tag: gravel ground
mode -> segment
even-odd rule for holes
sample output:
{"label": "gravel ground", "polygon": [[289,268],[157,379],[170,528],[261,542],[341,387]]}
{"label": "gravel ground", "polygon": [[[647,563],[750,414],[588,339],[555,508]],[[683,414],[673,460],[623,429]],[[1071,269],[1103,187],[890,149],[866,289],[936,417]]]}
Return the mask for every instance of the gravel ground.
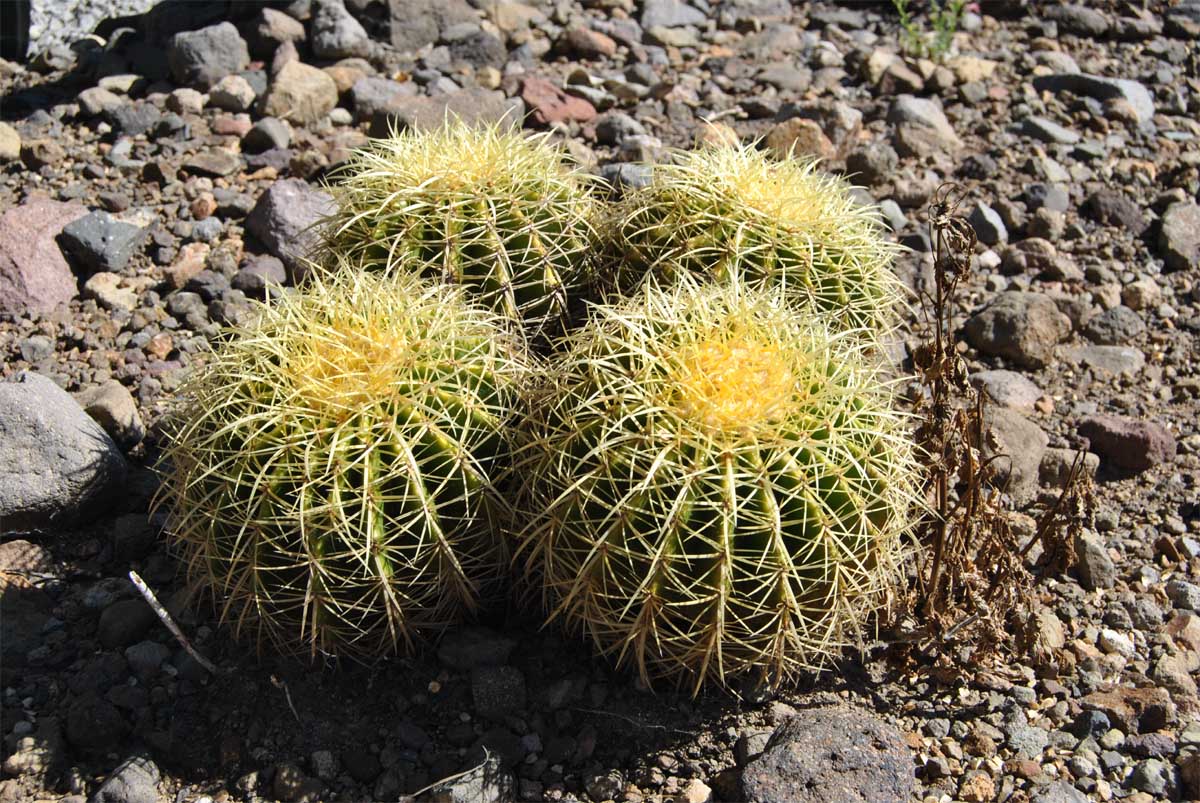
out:
{"label": "gravel ground", "polygon": [[[355,0],[347,5],[292,3],[285,14],[242,5],[226,26],[202,3],[146,16],[136,37],[0,70],[0,377],[0,463],[37,470],[0,476],[2,802],[29,801],[394,800],[458,773],[427,799],[624,801],[791,800],[1131,801],[1200,799],[1200,433],[1200,282],[1200,5],[1194,2],[1005,5],[969,15],[944,62],[899,58],[896,17],[858,4],[653,0],[542,4]],[[286,278],[306,226],[327,202],[319,178],[391,120],[422,127],[453,111],[486,122],[520,106],[529,129],[551,129],[588,171],[634,185],[673,148],[723,133],[823,157],[827,168],[852,174],[908,249],[895,268],[915,291],[930,282],[925,208],[942,181],[957,181],[980,242],[955,318],[973,381],[985,391],[996,436],[1009,455],[1014,527],[1056,492],[1075,448],[1087,448],[1100,502],[1095,524],[1077,541],[1078,564],[1035,585],[1040,650],[1032,658],[981,664],[966,675],[868,650],[769,699],[646,689],[553,630],[535,630],[520,611],[495,611],[418,658],[366,667],[310,669],[236,643],[207,606],[187,603],[180,569],[148,513],[162,410],[213,337]],[[218,673],[209,673],[179,646],[125,579],[133,568],[153,587]],[[79,4],[95,17],[116,7]]]}

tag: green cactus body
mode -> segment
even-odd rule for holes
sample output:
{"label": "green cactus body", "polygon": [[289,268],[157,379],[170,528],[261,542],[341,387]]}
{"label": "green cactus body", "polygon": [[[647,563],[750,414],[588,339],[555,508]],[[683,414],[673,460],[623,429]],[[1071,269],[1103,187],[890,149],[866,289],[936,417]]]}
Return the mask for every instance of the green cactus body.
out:
{"label": "green cactus body", "polygon": [[679,271],[718,281],[736,277],[753,286],[780,287],[791,301],[831,314],[841,329],[877,329],[892,326],[902,288],[889,267],[897,249],[885,240],[874,210],[854,201],[847,183],[819,172],[814,163],[791,160],[777,161],[750,146],[708,146],[680,156],[675,164],[657,166],[650,186],[625,199],[610,233],[611,248],[603,281],[610,289],[628,295],[649,278],[671,281]]}
{"label": "green cactus body", "polygon": [[410,650],[418,639],[461,619],[492,589],[507,567],[507,550],[499,534],[506,506],[492,482],[511,451],[507,431],[531,366],[494,314],[467,302],[460,292],[407,275],[387,276],[346,269],[330,279],[317,276],[308,292],[285,296],[215,348],[211,358],[182,391],[180,407],[172,414],[163,488],[156,502],[168,512],[168,530],[185,557],[191,580],[221,601],[223,618],[274,643],[282,651],[373,657]]}
{"label": "green cactus body", "polygon": [[433,132],[406,131],[378,141],[356,153],[334,177],[331,188],[339,209],[324,225],[330,252],[362,259],[368,268],[415,270],[425,276],[467,286],[481,301],[537,337],[560,333],[571,304],[590,280],[594,207],[588,177],[566,167],[562,151],[548,144],[544,136],[527,136],[498,127],[476,128],[454,120]]}
{"label": "green cactus body", "polygon": [[533,585],[543,588],[545,605],[570,628],[587,634],[601,652],[637,666],[643,677],[670,676],[694,686],[759,671],[778,680],[835,655],[895,578],[913,490],[911,454],[899,416],[889,410],[888,390],[852,336],[829,334],[822,325],[763,292],[730,285],[700,287],[689,281],[671,289],[651,287],[617,307],[602,308],[549,368],[547,384],[528,421],[529,437],[518,471],[525,481],[522,505],[530,523],[517,537]]}

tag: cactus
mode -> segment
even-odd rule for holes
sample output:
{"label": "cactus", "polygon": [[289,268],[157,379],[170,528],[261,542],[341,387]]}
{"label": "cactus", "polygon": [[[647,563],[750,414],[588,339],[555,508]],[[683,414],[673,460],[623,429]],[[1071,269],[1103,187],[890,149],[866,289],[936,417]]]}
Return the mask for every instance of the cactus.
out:
{"label": "cactus", "polygon": [[703,286],[686,279],[673,288],[649,287],[616,307],[600,307],[547,369],[547,379],[527,418],[527,441],[514,465],[523,482],[520,510],[528,523],[515,537],[530,589],[539,590],[551,617],[588,636],[600,652],[636,666],[643,679],[664,675],[690,682],[694,694],[707,679],[725,685],[732,677],[761,674],[771,683],[821,664],[843,646],[895,579],[912,499],[913,463],[901,416],[889,409],[889,390],[856,333],[831,333],[811,315],[787,306],[779,293],[732,284]]}
{"label": "cactus", "polygon": [[547,143],[545,135],[526,136],[499,126],[477,128],[452,119],[436,131],[395,133],[356,153],[335,176],[331,189],[339,208],[324,224],[330,252],[364,258],[370,268],[413,269],[427,276],[469,286],[484,303],[511,320],[520,321],[531,336],[557,334],[579,291],[590,282],[594,205],[590,192],[590,178],[565,166],[562,150]]}
{"label": "cactus", "polygon": [[676,163],[656,167],[650,186],[632,194],[622,203],[609,235],[610,251],[603,277],[607,290],[628,295],[648,277],[669,280],[680,271],[718,280],[739,277],[751,285],[779,286],[794,303],[811,305],[847,329],[876,330],[894,325],[894,309],[901,298],[900,285],[889,267],[897,247],[885,241],[875,211],[852,198],[848,183],[818,171],[814,162],[788,159],[778,161],[750,146],[718,144],[680,155]]}
{"label": "cactus", "polygon": [[509,562],[500,523],[508,508],[492,482],[512,450],[507,434],[515,405],[532,370],[523,349],[494,313],[464,300],[463,292],[405,274],[386,276],[345,268],[332,277],[315,276],[308,292],[285,295],[215,347],[207,363],[187,383],[169,420],[164,482],[154,505],[167,513],[167,530],[182,553],[193,585],[211,591],[221,605],[222,620],[274,644],[282,652],[371,658],[410,651],[420,639],[468,615],[503,575]]}

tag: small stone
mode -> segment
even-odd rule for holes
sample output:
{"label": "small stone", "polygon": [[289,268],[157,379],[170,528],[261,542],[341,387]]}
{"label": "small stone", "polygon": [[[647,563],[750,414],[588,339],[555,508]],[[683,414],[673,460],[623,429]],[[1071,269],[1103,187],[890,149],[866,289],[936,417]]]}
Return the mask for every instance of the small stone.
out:
{"label": "small stone", "polygon": [[1005,370],[990,370],[974,373],[969,378],[970,384],[998,405],[1023,413],[1033,412],[1035,403],[1046,394],[1041,389],[1021,373]]}
{"label": "small stone", "polygon": [[487,628],[474,626],[463,626],[448,631],[440,641],[437,652],[438,658],[445,666],[458,671],[464,671],[484,666],[499,666],[505,663],[517,644],[515,640]]}
{"label": "small stone", "polygon": [[778,159],[799,158],[809,157],[829,161],[837,158],[837,149],[823,131],[818,123],[812,120],[795,117],[776,124],[769,130],[765,139],[766,148]]}
{"label": "small stone", "polygon": [[171,38],[167,50],[167,58],[173,76],[178,83],[207,90],[224,77],[245,69],[249,62],[249,53],[246,43],[239,34],[236,27],[230,21],[217,24],[197,30],[178,33]]}
{"label": "small stone", "polygon": [[617,48],[617,42],[605,34],[580,26],[576,26],[568,30],[563,39],[563,45],[567,50],[585,58],[603,58],[615,55]]}
{"label": "small stone", "polygon": [[337,87],[332,78],[322,70],[294,60],[284,65],[274,77],[260,103],[260,114],[278,118],[303,126],[312,125],[320,121],[337,105],[338,97]]}
{"label": "small stone", "polygon": [[332,752],[328,750],[317,750],[312,753],[310,757],[310,763],[316,776],[322,780],[327,781],[333,780],[336,776],[337,772],[337,760]]}
{"label": "small stone", "polygon": [[1137,688],[1118,686],[1106,686],[1081,698],[1080,703],[1083,708],[1103,712],[1121,733],[1134,734],[1158,730],[1175,721],[1177,712],[1169,691],[1155,687]]}
{"label": "small stone", "polygon": [[1181,580],[1173,580],[1166,585],[1167,594],[1173,605],[1178,609],[1195,613],[1200,611],[1200,586]]}
{"label": "small stone", "polygon": [[1116,226],[1124,229],[1136,237],[1140,237],[1149,225],[1144,216],[1141,206],[1119,190],[1109,188],[1102,188],[1089,195],[1082,207],[1084,214],[1096,222],[1106,226]]}
{"label": "small stone", "polygon": [[334,199],[326,192],[316,189],[301,179],[278,180],[261,196],[245,222],[246,229],[261,241],[271,253],[281,259],[288,268],[294,281],[305,273],[303,260],[320,242],[319,234],[313,230],[314,224],[335,212]]}
{"label": "small stone", "polygon": [[1042,117],[1033,116],[1027,118],[1022,122],[1021,133],[1026,136],[1045,142],[1055,144],[1077,144],[1081,138],[1079,134]]}
{"label": "small stone", "polygon": [[566,122],[588,122],[595,118],[597,113],[595,107],[586,100],[568,94],[545,79],[533,75],[524,79],[521,85],[520,97],[531,111],[534,121],[541,125]]}
{"label": "small stone", "polygon": [[967,803],[989,803],[995,798],[995,784],[991,777],[981,772],[976,772],[969,775],[959,784],[959,798]]}
{"label": "small stone", "polygon": [[134,674],[144,682],[148,682],[158,674],[161,667],[171,656],[171,650],[163,644],[153,641],[146,640],[133,644],[125,649],[124,656]]}
{"label": "small stone", "polygon": [[96,633],[102,645],[110,649],[122,648],[140,640],[157,620],[155,613],[141,598],[117,601],[106,607],[100,617]]}
{"label": "small stone", "polygon": [[8,124],[0,121],[0,163],[13,162],[20,158],[21,144],[21,138],[17,131]]}
{"label": "small stone", "polygon": [[362,76],[355,81],[349,91],[350,98],[357,121],[370,121],[378,113],[385,112],[391,102],[399,98],[413,98],[419,94],[419,87],[412,81],[399,82],[382,76]]}
{"label": "small stone", "polygon": [[247,80],[240,75],[228,75],[216,83],[209,91],[209,104],[213,107],[229,111],[240,112],[250,110],[256,98],[256,93]]}
{"label": "small stone", "polygon": [[998,296],[992,304],[969,318],[964,327],[967,342],[982,353],[1006,358],[1021,366],[1040,368],[1053,360],[1055,346],[1072,332],[1070,320],[1060,312],[1053,300],[1042,294],[1017,291],[1006,291]]}
{"label": "small stone", "polygon": [[1163,215],[1158,243],[1167,270],[1186,270],[1200,267],[1200,205],[1189,203],[1173,203]]}
{"label": "small stone", "polygon": [[191,88],[183,87],[173,90],[167,97],[165,103],[167,110],[179,114],[200,114],[207,99],[204,94]]}
{"label": "small stone", "polygon": [[1145,355],[1139,349],[1125,346],[1102,346],[1090,345],[1079,347],[1067,347],[1060,350],[1061,355],[1065,361],[1083,365],[1097,373],[1115,376],[1133,376],[1140,372],[1145,364]]}
{"label": "small stone", "polygon": [[91,87],[79,93],[76,99],[83,113],[89,116],[110,115],[129,101],[112,92],[100,87]]}
{"label": "small stone", "polygon": [[57,165],[66,159],[66,152],[59,143],[51,139],[32,139],[23,143],[20,152],[20,157],[23,164],[28,168],[35,171],[50,165]]}
{"label": "small stone", "polygon": [[114,706],[94,693],[89,693],[74,701],[68,710],[66,725],[66,738],[72,745],[82,750],[100,752],[109,750],[124,739],[131,728]]}
{"label": "small stone", "polygon": [[317,0],[315,13],[311,22],[309,40],[313,52],[318,58],[332,60],[354,57],[368,57],[373,49],[371,40],[365,29],[347,10],[341,0]]}
{"label": "small stone", "polygon": [[291,129],[285,122],[273,117],[264,117],[257,121],[244,136],[242,140],[242,150],[247,153],[259,153],[275,148],[287,148],[291,140]]}
{"label": "small stone", "polygon": [[249,41],[251,52],[257,57],[267,59],[273,54],[279,45],[285,42],[292,43],[305,41],[306,33],[303,23],[280,11],[272,8],[262,8]]}
{"label": "small stone", "polygon": [[1116,579],[1116,570],[1108,551],[1096,536],[1086,533],[1078,535],[1075,542],[1077,557],[1077,569],[1081,586],[1090,591],[1114,587]]}
{"label": "small stone", "polygon": [[148,232],[142,227],[119,220],[105,212],[93,212],[71,222],[63,228],[61,238],[64,247],[80,261],[89,274],[98,271],[118,272],[126,266],[131,258],[141,247]]}
{"label": "small stone", "polygon": [[507,98],[503,92],[473,88],[431,97],[395,96],[384,109],[374,114],[368,133],[375,137],[386,137],[393,128],[401,130],[433,131],[443,127],[448,119],[457,119],[468,125],[485,125],[494,124],[515,128],[519,126],[523,116],[521,101]]}
{"label": "small stone", "polygon": [[901,155],[924,156],[936,153],[953,154],[962,148],[962,143],[936,101],[911,95],[901,95],[892,103],[887,116],[887,122],[896,128],[897,149]]}
{"label": "small stone", "polygon": [[1160,800],[1170,800],[1176,798],[1177,786],[1174,770],[1171,765],[1157,758],[1152,758],[1140,762],[1135,765],[1127,781],[1129,787],[1142,791]]}
{"label": "small stone", "polygon": [[240,290],[250,297],[261,298],[267,296],[268,288],[273,285],[281,287],[287,283],[287,273],[282,261],[273,256],[265,255],[260,255],[249,258],[234,277],[231,283],[233,288]]}
{"label": "small stone", "polygon": [[135,756],[125,761],[114,770],[96,792],[89,798],[88,803],[155,803],[160,799],[157,787],[160,781],[160,771],[152,760],[143,756]]}
{"label": "small stone", "polygon": [[1170,431],[1156,422],[1109,415],[1092,415],[1081,420],[1078,426],[1078,433],[1089,441],[1089,449],[1100,455],[1102,459],[1118,468],[1135,472],[1141,472],[1161,463],[1170,461],[1175,457],[1176,441]]}
{"label": "small stone", "polygon": [[182,289],[188,281],[201,272],[205,268],[211,248],[209,244],[201,242],[185,244],[168,267],[164,268],[163,272],[168,288],[172,290]]}
{"label": "small stone", "polygon": [[909,799],[914,787],[911,754],[896,729],[867,712],[849,708],[815,708],[800,711],[777,728],[763,753],[749,763],[743,772],[741,782],[744,799],[750,803],[827,803],[837,801],[888,801]]}
{"label": "small stone", "polygon": [[1000,215],[986,203],[979,202],[973,208],[968,217],[968,221],[976,231],[979,241],[987,245],[1005,244],[1008,240],[1008,231]]}
{"label": "small stone", "polygon": [[1056,93],[1070,93],[1094,98],[1101,101],[1119,100],[1127,104],[1135,121],[1145,125],[1151,123],[1155,112],[1153,97],[1144,85],[1134,80],[1110,78],[1082,73],[1060,73],[1033,77],[1033,82],[1035,90]]}
{"label": "small stone", "polygon": [[680,0],[646,0],[642,5],[641,26],[645,30],[655,27],[671,28],[689,26],[703,26],[707,20],[704,13]]}
{"label": "small stone", "polygon": [[857,176],[867,186],[875,186],[889,181],[895,174],[900,159],[892,145],[882,142],[852,151],[846,158],[847,173]]}
{"label": "small stone", "polygon": [[145,434],[145,428],[134,400],[128,389],[117,380],[111,380],[79,393],[78,401],[88,415],[100,424],[119,446],[128,449],[140,442]]}

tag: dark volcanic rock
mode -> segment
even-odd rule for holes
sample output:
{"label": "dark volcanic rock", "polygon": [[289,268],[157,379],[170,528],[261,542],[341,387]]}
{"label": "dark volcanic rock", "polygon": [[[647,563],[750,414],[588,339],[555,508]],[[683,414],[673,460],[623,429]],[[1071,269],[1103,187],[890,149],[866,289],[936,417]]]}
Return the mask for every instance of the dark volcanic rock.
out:
{"label": "dark volcanic rock", "polygon": [[249,54],[246,42],[242,38],[233,24],[228,21],[197,30],[178,33],[171,39],[167,53],[171,73],[178,83],[207,90],[224,77],[244,69],[249,62]]}
{"label": "dark volcanic rock", "polygon": [[333,199],[327,192],[317,189],[300,179],[288,179],[275,182],[261,197],[246,220],[246,228],[266,246],[270,252],[281,259],[287,266],[294,280],[304,272],[303,259],[319,244],[319,235],[313,228],[316,223],[336,210]]}
{"label": "dark volcanic rock", "polygon": [[879,803],[908,800],[914,788],[912,758],[898,731],[870,713],[852,708],[818,708],[799,712],[777,728],[761,755],[749,762],[742,776],[743,798],[750,803]]}

